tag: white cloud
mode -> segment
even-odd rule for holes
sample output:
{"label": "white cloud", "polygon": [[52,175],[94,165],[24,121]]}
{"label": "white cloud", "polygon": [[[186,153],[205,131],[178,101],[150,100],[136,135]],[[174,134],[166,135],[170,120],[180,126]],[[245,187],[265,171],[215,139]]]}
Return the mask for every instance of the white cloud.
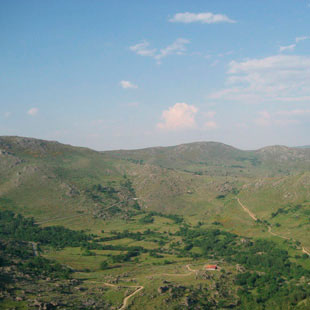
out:
{"label": "white cloud", "polygon": [[5,112],[4,115],[5,118],[9,118],[11,116],[11,112]]}
{"label": "white cloud", "polygon": [[216,112],[214,111],[209,111],[204,113],[205,117],[208,119],[204,124],[204,128],[207,129],[214,129],[218,128],[218,124],[217,123],[214,119],[214,118],[216,114]]}
{"label": "white cloud", "polygon": [[145,40],[141,43],[139,43],[133,46],[129,47],[130,50],[133,51],[139,55],[144,56],[151,56],[149,57],[155,56],[157,49],[149,49],[149,45],[151,45],[146,41]]}
{"label": "white cloud", "polygon": [[243,103],[251,103],[300,102],[306,102],[310,101],[310,56],[277,55],[260,59],[249,59],[241,62],[231,61],[229,65],[229,69],[227,73],[227,84],[231,87],[212,93],[208,98],[215,100]]}
{"label": "white cloud", "polygon": [[265,111],[261,111],[260,113],[259,111],[259,116],[255,121],[255,123],[261,126],[267,126],[271,125],[271,116],[269,112]]}
{"label": "white cloud", "polygon": [[182,55],[186,51],[186,47],[185,45],[190,43],[190,41],[186,39],[180,38],[179,38],[172,43],[172,44],[167,46],[167,47],[160,50],[159,54],[156,55],[155,58],[158,61],[167,56],[170,55],[176,54],[177,55]]}
{"label": "white cloud", "polygon": [[300,42],[310,39],[310,36],[299,36],[301,37],[296,37],[295,39],[295,43],[290,45],[284,46],[280,46],[279,49],[280,52],[289,51],[293,51]]}
{"label": "white cloud", "polygon": [[120,81],[120,84],[122,88],[127,89],[134,89],[138,88],[138,86],[130,82],[130,81],[129,81],[124,80]]}
{"label": "white cloud", "polygon": [[310,109],[296,109],[292,110],[286,110],[278,111],[277,113],[278,115],[287,116],[303,116],[309,114],[310,114]]}
{"label": "white cloud", "polygon": [[187,12],[183,13],[178,13],[174,15],[171,19],[168,20],[171,22],[187,23],[191,23],[198,22],[204,24],[225,23],[233,23],[237,22],[224,15],[225,14],[214,14],[210,12],[194,13]]}
{"label": "white cloud", "polygon": [[217,55],[218,57],[222,57],[231,55],[235,52],[233,50],[229,50],[231,51],[224,52]]}
{"label": "white cloud", "polygon": [[273,114],[274,115],[271,114],[267,111],[262,111],[258,113],[259,117],[254,120],[255,123],[260,126],[264,127],[277,125],[284,126],[301,123],[300,122],[299,120],[289,118],[289,117],[302,115],[307,112],[309,111],[307,110],[294,110],[290,111],[279,111]]}
{"label": "white cloud", "polygon": [[152,49],[149,49],[149,43],[146,41],[144,41],[135,45],[130,47],[130,50],[141,56],[145,56],[154,58],[159,63],[160,63],[162,58],[166,57],[169,55],[182,55],[185,53],[186,49],[186,45],[190,43],[190,41],[186,39],[182,38],[178,38],[171,44],[166,47],[159,50],[159,52],[156,48]]}
{"label": "white cloud", "polygon": [[37,115],[39,111],[38,108],[34,108],[36,107],[29,109],[27,112],[28,115],[32,116],[36,116]]}
{"label": "white cloud", "polygon": [[178,130],[194,128],[196,125],[195,116],[198,110],[195,106],[184,103],[176,103],[175,105],[166,110],[162,112],[162,117],[161,117],[163,121],[157,124],[157,127],[161,129],[172,130]]}
{"label": "white cloud", "polygon": [[216,122],[214,121],[207,121],[205,124],[205,128],[208,129],[214,129],[218,128],[218,126]]}
{"label": "white cloud", "polygon": [[295,125],[300,123],[300,121],[299,120],[291,119],[277,119],[273,122],[277,125],[284,126],[291,125]]}
{"label": "white cloud", "polygon": [[310,39],[310,36],[302,36],[300,37],[296,37],[295,42],[298,43],[302,41]]}
{"label": "white cloud", "polygon": [[214,111],[209,111],[205,113],[205,116],[208,118],[214,118],[214,117],[216,114],[216,112]]}
{"label": "white cloud", "polygon": [[284,46],[280,46],[279,49],[280,52],[287,51],[293,51],[295,49],[296,45],[297,44],[290,44],[292,45]]}

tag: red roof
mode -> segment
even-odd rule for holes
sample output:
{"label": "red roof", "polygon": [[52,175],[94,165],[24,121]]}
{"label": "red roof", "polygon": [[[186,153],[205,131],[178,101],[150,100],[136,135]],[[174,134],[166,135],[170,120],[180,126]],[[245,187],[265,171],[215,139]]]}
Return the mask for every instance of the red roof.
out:
{"label": "red roof", "polygon": [[210,269],[217,269],[217,265],[206,265],[205,268]]}

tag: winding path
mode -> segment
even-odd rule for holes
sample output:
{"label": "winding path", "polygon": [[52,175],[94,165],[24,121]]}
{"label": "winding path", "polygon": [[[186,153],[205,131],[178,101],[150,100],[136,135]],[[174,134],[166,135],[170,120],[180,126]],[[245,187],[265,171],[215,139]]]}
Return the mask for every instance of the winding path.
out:
{"label": "winding path", "polygon": [[135,295],[143,289],[144,289],[144,286],[131,286],[137,288],[133,293],[124,298],[123,303],[123,304],[119,310],[123,310],[127,307],[129,299]]}
{"label": "winding path", "polygon": [[[243,209],[253,220],[257,221],[257,218],[254,213],[251,212],[245,205],[241,203],[240,199],[237,196],[237,200],[239,204]],[[276,236],[283,239],[288,240],[294,240],[292,241],[296,242],[296,240],[292,238],[286,237],[273,232],[271,226],[268,226],[268,231],[271,235]],[[301,245],[301,249],[303,253],[308,254],[306,255],[310,256],[310,250]]]}
{"label": "winding path", "polygon": [[[132,288],[136,288],[136,290],[132,293],[124,298],[123,301],[122,306],[117,310],[123,310],[127,308],[129,300],[131,298],[145,288],[143,287],[145,286],[123,286],[105,282],[87,281],[90,283],[96,283],[104,285],[109,287],[113,287]],[[187,268],[189,272],[188,273],[180,274],[170,274],[166,273],[162,274],[158,274],[156,275],[173,276],[186,276],[190,275],[194,273],[197,274],[197,272],[200,270],[192,269],[188,263],[185,267]]]}
{"label": "winding path", "polygon": [[274,233],[273,231],[272,233],[271,226],[268,226],[268,232],[273,235],[279,237],[283,239],[290,240],[290,239],[291,238],[287,237]]}
{"label": "winding path", "polygon": [[197,273],[198,271],[199,270],[195,270],[191,268],[189,264],[187,264],[186,267],[190,272],[194,272]]}
{"label": "winding path", "polygon": [[123,301],[122,306],[117,310],[124,310],[127,306],[130,298],[131,298],[139,292],[144,289],[144,286],[125,286],[113,284],[105,282],[89,281],[87,282],[90,283],[94,283],[101,284],[105,286],[111,287],[132,288],[136,288],[136,290],[132,293],[124,298]]}
{"label": "winding path", "polygon": [[[136,288],[136,290],[131,294],[124,298],[123,303],[123,304],[119,310],[123,310],[127,307],[129,299],[135,295],[139,292],[144,289],[144,286],[128,286],[129,289],[130,288]],[[189,270],[189,272],[184,274],[161,274],[159,275],[174,276],[187,276],[192,274],[193,273],[197,273],[198,271],[199,270],[192,269],[188,263],[185,267]],[[112,284],[108,283],[104,283],[104,285],[109,286],[116,287],[117,285]],[[123,286],[126,287],[128,287],[127,286]]]}
{"label": "winding path", "polygon": [[255,221],[257,221],[257,217],[254,215],[255,214],[251,212],[246,206],[242,204],[239,198],[237,198],[237,200],[240,205],[246,213],[248,213],[249,216]]}
{"label": "winding path", "polygon": [[[113,287],[132,288],[136,288],[136,290],[132,293],[124,298],[123,301],[122,305],[119,309],[119,310],[123,310],[127,308],[129,300],[131,298],[145,288],[143,287],[145,286],[123,286],[109,283],[105,282],[101,283],[103,282],[88,281],[91,283],[99,283],[109,287]],[[185,267],[187,268],[189,272],[184,274],[165,274],[167,273],[162,274],[158,274],[158,275],[171,276],[187,276],[192,274],[193,273],[197,273],[198,271],[199,270],[192,269],[188,263]]]}
{"label": "winding path", "polygon": [[190,271],[187,273],[183,273],[173,274],[167,273],[157,274],[157,276],[178,276],[176,277],[188,276],[192,274],[193,273],[197,273],[198,271],[199,270],[195,270],[191,268],[189,264],[188,263],[185,267]]}

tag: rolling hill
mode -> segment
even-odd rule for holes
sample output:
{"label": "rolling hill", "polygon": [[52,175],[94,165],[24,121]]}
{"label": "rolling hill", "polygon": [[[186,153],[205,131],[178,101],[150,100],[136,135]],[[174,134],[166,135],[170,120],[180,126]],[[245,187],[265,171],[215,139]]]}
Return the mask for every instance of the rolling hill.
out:
{"label": "rolling hill", "polygon": [[[54,309],[124,309],[128,306],[134,309],[201,309],[207,306],[211,309],[249,309],[260,309],[262,302],[266,308],[281,309],[278,300],[297,309],[308,309],[310,294],[304,286],[310,265],[310,242],[308,237],[310,230],[310,149],[270,146],[257,150],[245,151],[217,142],[200,142],[168,147],[158,147],[139,150],[123,150],[100,152],[50,141],[19,137],[0,137],[0,253],[3,257],[1,271],[15,286],[9,282],[0,296],[0,309],[26,309],[39,303],[32,298],[42,290],[46,293],[41,296],[40,303]],[[203,269],[206,262],[220,265],[222,269],[213,275]],[[69,291],[68,295],[52,288],[54,284]],[[295,292],[294,298],[286,299],[288,289]],[[83,292],[88,290],[93,298],[91,302]],[[56,297],[57,302],[52,305],[50,296]],[[44,276],[37,278],[35,272],[43,272]],[[68,298],[70,294],[76,299],[75,304]],[[23,281],[14,282],[21,274]],[[53,269],[58,276],[53,278]],[[32,284],[28,293],[29,280]]]}
{"label": "rolling hill", "polygon": [[[307,199],[303,183],[295,184],[294,195],[290,197],[291,185],[290,180],[294,180],[310,170],[310,150],[277,146],[266,147],[255,151],[244,151],[221,143],[211,142],[199,142],[169,147],[149,148],[140,150],[99,152],[84,148],[75,147],[54,142],[18,137],[0,137],[0,171],[1,175],[0,188],[0,197],[2,204],[8,207],[12,204],[17,211],[33,216],[40,222],[59,217],[76,216],[84,212],[91,217],[107,218],[117,212],[123,216],[136,210],[132,207],[139,201],[141,207],[166,213],[177,213],[196,216],[221,208],[223,201],[215,197],[233,195],[245,188],[244,193],[253,183],[257,192],[265,190],[258,183],[267,184],[270,192],[275,191],[287,194],[287,200],[299,202],[303,199]],[[285,186],[271,186],[280,179]]]}

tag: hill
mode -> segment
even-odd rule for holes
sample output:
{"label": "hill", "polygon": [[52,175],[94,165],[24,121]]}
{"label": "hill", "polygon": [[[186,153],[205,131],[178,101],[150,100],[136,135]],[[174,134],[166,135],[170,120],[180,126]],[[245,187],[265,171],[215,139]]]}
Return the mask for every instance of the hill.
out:
{"label": "hill", "polygon": [[306,145],[304,146],[299,146],[296,148],[310,148],[310,145]]}
{"label": "hill", "polygon": [[[280,178],[291,179],[310,170],[310,150],[277,146],[273,146],[254,151],[244,151],[221,143],[211,142],[199,142],[169,147],[149,148],[140,150],[97,152],[89,149],[29,138],[15,137],[0,137],[0,171],[1,175],[0,188],[0,200],[7,209],[13,204],[15,210],[34,217],[40,222],[49,221],[54,218],[61,218],[85,215],[89,218],[97,217],[102,219],[109,218],[116,213],[125,218],[136,212],[139,207],[160,212],[199,216],[203,213],[218,213],[223,201],[215,197],[234,195],[246,185],[262,182]],[[296,193],[304,187],[296,186]],[[289,191],[289,187],[281,190]]]}
{"label": "hill", "polygon": [[[308,236],[310,229],[310,149],[272,146],[246,152],[217,142],[200,142],[168,147],[100,152],[50,141],[18,137],[0,137],[0,244],[1,264],[0,309],[25,309],[37,305],[58,309],[123,309],[128,305],[134,309],[203,309],[207,307],[211,309],[262,309],[262,307],[276,309],[308,309],[310,297],[306,283],[310,282],[310,242]],[[206,264],[219,265],[219,270],[214,273],[204,269]],[[36,295],[40,295],[39,301],[32,299]],[[87,297],[86,290],[92,298]]]}
{"label": "hill", "polygon": [[118,151],[112,151],[103,153],[115,158],[124,159],[129,161],[145,163],[179,170],[218,175],[238,175],[255,176],[259,175],[268,176],[300,172],[310,168],[310,149],[291,148],[283,146],[273,146],[267,147],[254,151],[246,151],[237,149],[231,146],[215,142],[195,142],[197,143],[183,144],[178,146],[150,148],[139,150],[126,151],[122,150]]}
{"label": "hill", "polygon": [[50,142],[28,138],[14,137],[1,137],[0,142],[0,172],[1,176],[0,187],[0,197],[2,204],[9,208],[11,204],[14,205],[15,211],[19,211],[27,215],[35,216],[38,221],[50,220],[55,218],[78,215],[82,213],[105,216],[103,209],[107,206],[118,203],[124,207],[122,214],[126,214],[127,200],[134,197],[130,185],[124,177],[124,171],[118,166],[117,162],[104,158],[100,153],[84,148],[73,147],[55,142]]}

